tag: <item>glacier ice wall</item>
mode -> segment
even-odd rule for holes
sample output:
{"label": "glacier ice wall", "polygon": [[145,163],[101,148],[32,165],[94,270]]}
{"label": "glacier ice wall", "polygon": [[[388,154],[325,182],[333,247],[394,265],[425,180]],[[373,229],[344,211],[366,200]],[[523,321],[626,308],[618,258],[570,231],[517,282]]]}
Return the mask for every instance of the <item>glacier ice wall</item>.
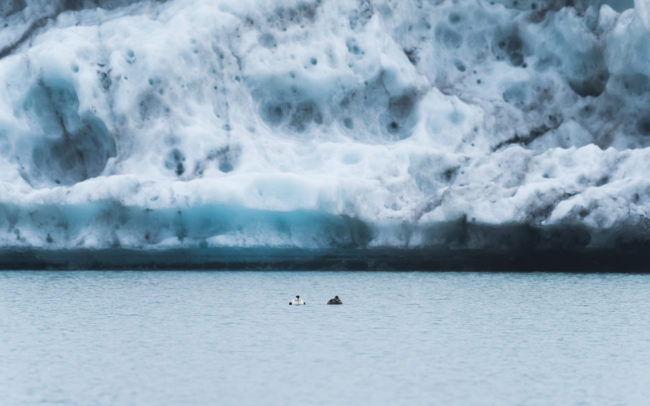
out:
{"label": "glacier ice wall", "polygon": [[[0,237],[1,247],[87,248],[262,247],[340,248],[453,246],[462,248],[509,247],[527,244],[566,247],[609,247],[647,241],[650,234],[650,6],[646,0],[284,0],[178,0],[156,1],[110,0],[7,0],[0,5]],[[574,231],[552,231],[561,226]]]}

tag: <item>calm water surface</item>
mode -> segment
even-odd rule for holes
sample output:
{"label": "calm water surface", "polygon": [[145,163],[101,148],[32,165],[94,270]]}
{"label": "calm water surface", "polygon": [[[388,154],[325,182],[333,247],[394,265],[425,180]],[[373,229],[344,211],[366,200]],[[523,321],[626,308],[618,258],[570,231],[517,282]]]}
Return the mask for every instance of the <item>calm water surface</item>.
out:
{"label": "calm water surface", "polygon": [[[451,405],[648,404],[650,397],[650,275],[616,275],[431,273],[260,272],[4,272],[0,273],[0,396],[3,405],[323,405],[327,404],[420,405]],[[304,307],[290,307],[287,302],[298,293],[308,302]],[[336,294],[343,298],[343,306],[327,306],[323,303]]]}

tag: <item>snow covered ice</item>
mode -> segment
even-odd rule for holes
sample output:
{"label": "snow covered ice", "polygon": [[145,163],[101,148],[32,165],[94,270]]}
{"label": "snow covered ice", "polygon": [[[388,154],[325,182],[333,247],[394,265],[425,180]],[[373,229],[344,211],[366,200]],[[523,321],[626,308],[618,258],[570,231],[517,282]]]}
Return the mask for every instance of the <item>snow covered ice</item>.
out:
{"label": "snow covered ice", "polygon": [[[650,7],[648,0],[591,1],[529,0],[180,0],[158,1],[106,0],[7,0],[0,7],[0,246],[6,249],[130,248],[143,249],[234,247],[349,248],[395,247],[508,248],[522,244],[579,248],[607,248],[647,242],[650,236]],[[521,229],[544,237],[521,239]],[[572,233],[548,231],[567,226]]]}

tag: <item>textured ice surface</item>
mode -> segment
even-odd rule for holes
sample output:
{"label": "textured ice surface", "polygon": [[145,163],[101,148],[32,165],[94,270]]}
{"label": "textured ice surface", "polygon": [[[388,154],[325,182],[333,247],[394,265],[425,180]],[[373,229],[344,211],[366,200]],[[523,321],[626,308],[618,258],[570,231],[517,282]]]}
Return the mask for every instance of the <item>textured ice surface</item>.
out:
{"label": "textured ice surface", "polygon": [[[0,4],[0,241],[2,247],[82,248],[267,247],[328,248],[449,246],[467,248],[536,246],[554,240],[562,247],[609,247],[648,241],[650,234],[650,7],[648,1],[430,0],[179,0],[157,1],[101,0],[7,0]],[[541,234],[530,230],[551,230],[561,225],[575,231]]]}

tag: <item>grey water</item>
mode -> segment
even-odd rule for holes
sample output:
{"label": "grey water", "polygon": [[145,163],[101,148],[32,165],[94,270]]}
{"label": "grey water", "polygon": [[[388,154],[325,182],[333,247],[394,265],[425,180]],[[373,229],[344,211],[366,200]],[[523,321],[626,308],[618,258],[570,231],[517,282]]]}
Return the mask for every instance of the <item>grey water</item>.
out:
{"label": "grey water", "polygon": [[[0,272],[0,402],[4,405],[323,405],[327,404],[418,405],[570,405],[647,404],[650,397],[650,276],[625,274],[302,272],[101,272]],[[290,299],[298,293],[308,302],[305,306],[288,306]],[[324,305],[334,294],[342,297],[343,306]]]}

